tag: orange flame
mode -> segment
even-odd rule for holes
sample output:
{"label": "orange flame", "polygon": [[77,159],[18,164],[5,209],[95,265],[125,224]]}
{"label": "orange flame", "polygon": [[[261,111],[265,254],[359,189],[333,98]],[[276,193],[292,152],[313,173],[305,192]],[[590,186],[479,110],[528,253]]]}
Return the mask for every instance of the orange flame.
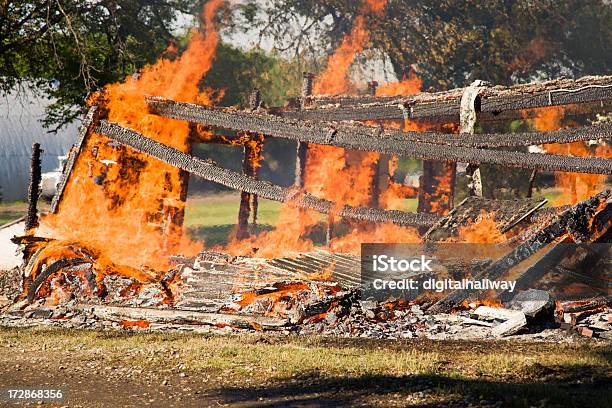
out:
{"label": "orange flame", "polygon": [[[580,201],[584,200],[605,188],[607,179],[607,175],[575,173],[557,172],[555,176],[557,186],[562,189],[563,194],[551,204],[558,205],[575,204]],[[586,142],[580,141],[563,144],[547,144],[542,147],[549,153],[584,157],[593,156],[605,158],[612,158],[612,147],[602,144],[595,147],[589,147]],[[550,131],[559,129],[563,127],[562,121],[563,121],[566,107],[548,107],[534,110],[537,116],[531,120],[532,125],[539,131]]]}
{"label": "orange flame", "polygon": [[356,55],[364,50],[366,44],[369,40],[369,33],[366,28],[366,20],[365,15],[380,15],[386,6],[387,0],[365,0],[360,7],[359,14],[355,19],[353,27],[350,33],[343,38],[340,45],[329,59],[325,70],[319,75],[315,81],[313,89],[315,94],[329,94],[336,95],[351,92],[355,90],[348,77],[349,69],[354,60]]}
{"label": "orange flame", "polygon": [[[80,243],[116,263],[140,269],[145,265],[160,270],[168,268],[167,255],[181,251],[189,256],[198,252],[199,246],[182,237],[181,229],[187,178],[176,168],[112,143],[107,138],[90,133],[78,157],[70,180],[66,188],[57,214],[43,217],[38,235],[58,237],[65,241]],[[206,27],[205,32],[193,31],[187,48],[183,54],[173,60],[161,59],[154,64],[145,67],[140,75],[129,77],[123,82],[107,86],[102,94],[93,97],[90,102],[102,101],[108,111],[108,120],[137,131],[160,142],[184,151],[189,149],[189,128],[186,122],[168,119],[149,114],[144,96],[155,95],[186,102],[210,104],[210,91],[200,92],[199,83],[212,65],[218,40],[218,34],[213,23],[213,16],[224,0],[213,0],[205,4],[202,16]]]}
{"label": "orange flame", "polygon": [[404,77],[403,81],[397,82],[393,82],[385,84],[381,86],[376,89],[376,96],[405,96],[412,95],[420,93],[422,86],[422,80],[417,76],[415,72],[411,70],[408,77]]}
{"label": "orange flame", "polygon": [[458,242],[475,243],[502,243],[507,241],[505,234],[501,233],[494,219],[494,214],[488,213],[483,210],[479,215],[475,221],[464,226],[460,226],[458,229]]}

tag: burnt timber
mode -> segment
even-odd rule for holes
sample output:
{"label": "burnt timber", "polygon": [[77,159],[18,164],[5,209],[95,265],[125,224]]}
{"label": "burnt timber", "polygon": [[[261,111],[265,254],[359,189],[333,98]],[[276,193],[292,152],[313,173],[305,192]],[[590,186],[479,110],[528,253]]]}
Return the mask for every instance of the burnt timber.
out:
{"label": "burnt timber", "polygon": [[[514,250],[497,260],[474,279],[480,279],[484,278],[492,280],[497,279],[512,268],[566,234],[576,243],[593,242],[606,233],[612,225],[612,190],[606,190],[572,207],[553,219],[553,221],[537,232],[533,234],[524,242],[518,246]],[[472,295],[478,295],[480,291],[458,290],[451,292],[441,299],[429,309],[434,312],[445,312],[465,300]]]}
{"label": "burnt timber", "polygon": [[[331,121],[352,120],[376,120],[431,119],[459,123],[460,101],[464,88],[458,88],[446,92],[424,93],[407,97],[346,97],[322,96],[310,98],[310,109],[300,110],[278,109],[276,113],[281,116],[299,119]],[[567,79],[560,79],[534,84],[525,84],[508,87],[498,86],[488,87],[480,96],[479,120],[489,120],[521,118],[524,113],[520,110],[554,106],[612,101],[612,76],[587,76],[575,80]]]}
{"label": "burnt timber", "polygon": [[28,193],[28,208],[25,223],[25,230],[26,232],[38,226],[38,220],[37,205],[39,197],[39,187],[41,180],[41,153],[42,151],[39,143],[34,143],[32,147],[32,154],[30,164],[30,173]]}
{"label": "burnt timber", "polygon": [[65,189],[77,159],[93,124],[97,123],[101,113],[99,108],[93,105],[89,110],[82,123],[79,128],[77,140],[71,151],[69,153],[69,157],[64,167],[60,181],[57,188],[57,191],[52,200],[50,212],[55,213],[57,212]]}
{"label": "burnt timber", "polygon": [[[477,164],[485,163],[512,167],[529,168],[550,171],[558,171],[601,174],[612,174],[612,160],[598,157],[582,157],[481,149],[472,147],[454,146],[452,150],[438,144],[409,140],[412,134],[392,131],[370,126],[338,123],[321,125],[304,121],[295,121],[259,113],[247,113],[167,100],[160,98],[148,98],[147,102],[152,113],[171,118],[191,121],[215,127],[239,131],[244,129],[269,136],[311,143],[336,146],[354,150],[373,151],[386,154],[393,154],[427,160],[467,162]],[[440,141],[448,135],[440,134]],[[502,140],[506,135],[498,137]]]}
{"label": "burnt timber", "polygon": [[438,217],[434,215],[409,213],[401,211],[364,207],[343,206],[326,199],[319,198],[297,189],[293,190],[276,185],[226,169],[217,166],[211,162],[200,159],[145,137],[138,133],[102,119],[94,131],[99,134],[108,137],[128,146],[190,173],[237,190],[247,192],[268,199],[285,203],[292,203],[297,207],[314,210],[326,214],[332,213],[341,217],[365,221],[385,223],[392,223],[403,226],[429,227],[437,221]]}

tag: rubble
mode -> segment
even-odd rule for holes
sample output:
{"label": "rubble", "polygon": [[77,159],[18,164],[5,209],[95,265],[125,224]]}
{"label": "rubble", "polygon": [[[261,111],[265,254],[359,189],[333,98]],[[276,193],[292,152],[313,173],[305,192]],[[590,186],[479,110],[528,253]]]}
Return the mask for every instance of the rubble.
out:
{"label": "rubble", "polygon": [[517,294],[508,304],[509,308],[520,311],[529,317],[534,318],[539,314],[553,311],[555,303],[554,298],[546,291],[535,289],[529,289]]}
{"label": "rubble", "polygon": [[491,333],[496,336],[505,336],[514,334],[523,328],[527,323],[526,314],[519,310],[514,310],[484,306],[480,306],[473,312],[475,316],[493,320],[501,320],[501,323],[493,327]]}

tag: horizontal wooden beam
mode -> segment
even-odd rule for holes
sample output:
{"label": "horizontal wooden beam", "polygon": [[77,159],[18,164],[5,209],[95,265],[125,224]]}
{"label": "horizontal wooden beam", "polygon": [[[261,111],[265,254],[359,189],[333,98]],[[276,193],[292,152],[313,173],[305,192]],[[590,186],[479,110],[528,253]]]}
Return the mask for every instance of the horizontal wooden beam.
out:
{"label": "horizontal wooden beam", "polygon": [[438,220],[438,216],[430,214],[419,214],[400,211],[366,207],[355,207],[336,203],[332,201],[317,197],[297,189],[289,189],[247,176],[218,166],[213,162],[200,159],[160,143],[133,131],[104,120],[93,130],[99,134],[110,138],[164,162],[207,180],[229,187],[236,190],[251,193],[267,199],[292,204],[298,207],[313,210],[326,214],[331,213],[340,217],[377,223],[392,223],[403,226],[430,227]]}
{"label": "horizontal wooden beam", "polygon": [[[303,142],[334,146],[350,149],[391,154],[425,160],[449,161],[479,164],[483,163],[520,168],[533,168],[541,170],[601,174],[612,174],[612,160],[598,157],[583,157],[482,149],[462,146],[459,138],[448,137],[456,142],[451,149],[442,143],[449,134],[430,134],[426,136],[418,132],[404,132],[357,124],[329,123],[324,124],[291,120],[260,113],[236,111],[167,100],[162,98],[148,98],[147,102],[152,113],[175,119],[181,119],[216,127],[234,130],[247,130],[251,132]],[[481,135],[480,144],[486,144],[492,139],[499,144],[509,135],[500,135],[492,138]],[[551,139],[560,135],[556,134],[545,136],[530,134],[530,138]],[[606,125],[599,129],[601,134],[610,136],[610,127]],[[573,131],[564,135],[565,140],[572,140],[577,135]],[[424,137],[428,138],[427,142],[418,140]]]}
{"label": "horizontal wooden beam", "polygon": [[[364,96],[360,97],[338,96],[314,96],[309,98],[311,108],[302,110],[292,109],[279,109],[276,114],[297,119],[324,120],[328,121],[347,120],[371,120],[434,119],[444,122],[459,122],[460,101],[464,88],[459,88],[448,91],[435,93],[422,93],[410,96],[388,97],[380,97]],[[479,120],[485,121],[490,120],[521,118],[522,110],[546,107],[612,101],[612,76],[588,76],[578,79],[559,79],[540,83],[522,84],[509,87],[493,86],[486,88],[480,96]],[[518,115],[508,115],[509,112],[518,112]]]}

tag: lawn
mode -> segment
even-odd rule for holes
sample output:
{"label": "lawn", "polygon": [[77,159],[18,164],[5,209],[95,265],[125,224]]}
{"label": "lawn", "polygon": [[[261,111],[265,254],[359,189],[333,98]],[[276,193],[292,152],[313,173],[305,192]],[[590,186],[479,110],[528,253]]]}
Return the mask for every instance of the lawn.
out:
{"label": "lawn", "polygon": [[[194,239],[205,241],[208,246],[222,245],[226,244],[237,222],[240,198],[240,194],[235,192],[228,193],[211,193],[198,196],[190,196],[187,201],[185,222],[188,232]],[[259,231],[271,229],[276,223],[282,207],[281,203],[263,199],[259,199],[258,214],[258,221]],[[13,202],[11,203],[0,203],[0,225],[10,222],[25,215],[27,208],[27,202]],[[315,227],[310,238],[317,244],[323,244],[325,237],[325,217],[321,216],[321,224]],[[563,194],[560,189],[548,189],[536,193],[535,197],[546,197],[549,201],[548,206]],[[406,211],[415,212],[417,207],[417,199],[405,199],[402,208]],[[49,203],[41,202],[40,207],[43,211],[48,209]],[[340,225],[336,232],[341,233],[343,229]]]}
{"label": "lawn", "polygon": [[19,202],[4,203],[0,202],[0,226],[13,221],[22,217],[26,214],[27,210],[27,202],[17,201]]}
{"label": "lawn", "polygon": [[528,407],[534,406],[563,407],[606,406],[612,397],[611,364],[612,348],[609,344],[583,341],[567,344],[513,342],[507,341],[476,342],[373,340],[265,335],[261,334],[219,335],[100,332],[52,329],[0,329],[0,387],[43,385],[67,389],[72,406],[139,406],[148,403],[154,406],[373,406],[448,406],[456,401],[458,405]]}

